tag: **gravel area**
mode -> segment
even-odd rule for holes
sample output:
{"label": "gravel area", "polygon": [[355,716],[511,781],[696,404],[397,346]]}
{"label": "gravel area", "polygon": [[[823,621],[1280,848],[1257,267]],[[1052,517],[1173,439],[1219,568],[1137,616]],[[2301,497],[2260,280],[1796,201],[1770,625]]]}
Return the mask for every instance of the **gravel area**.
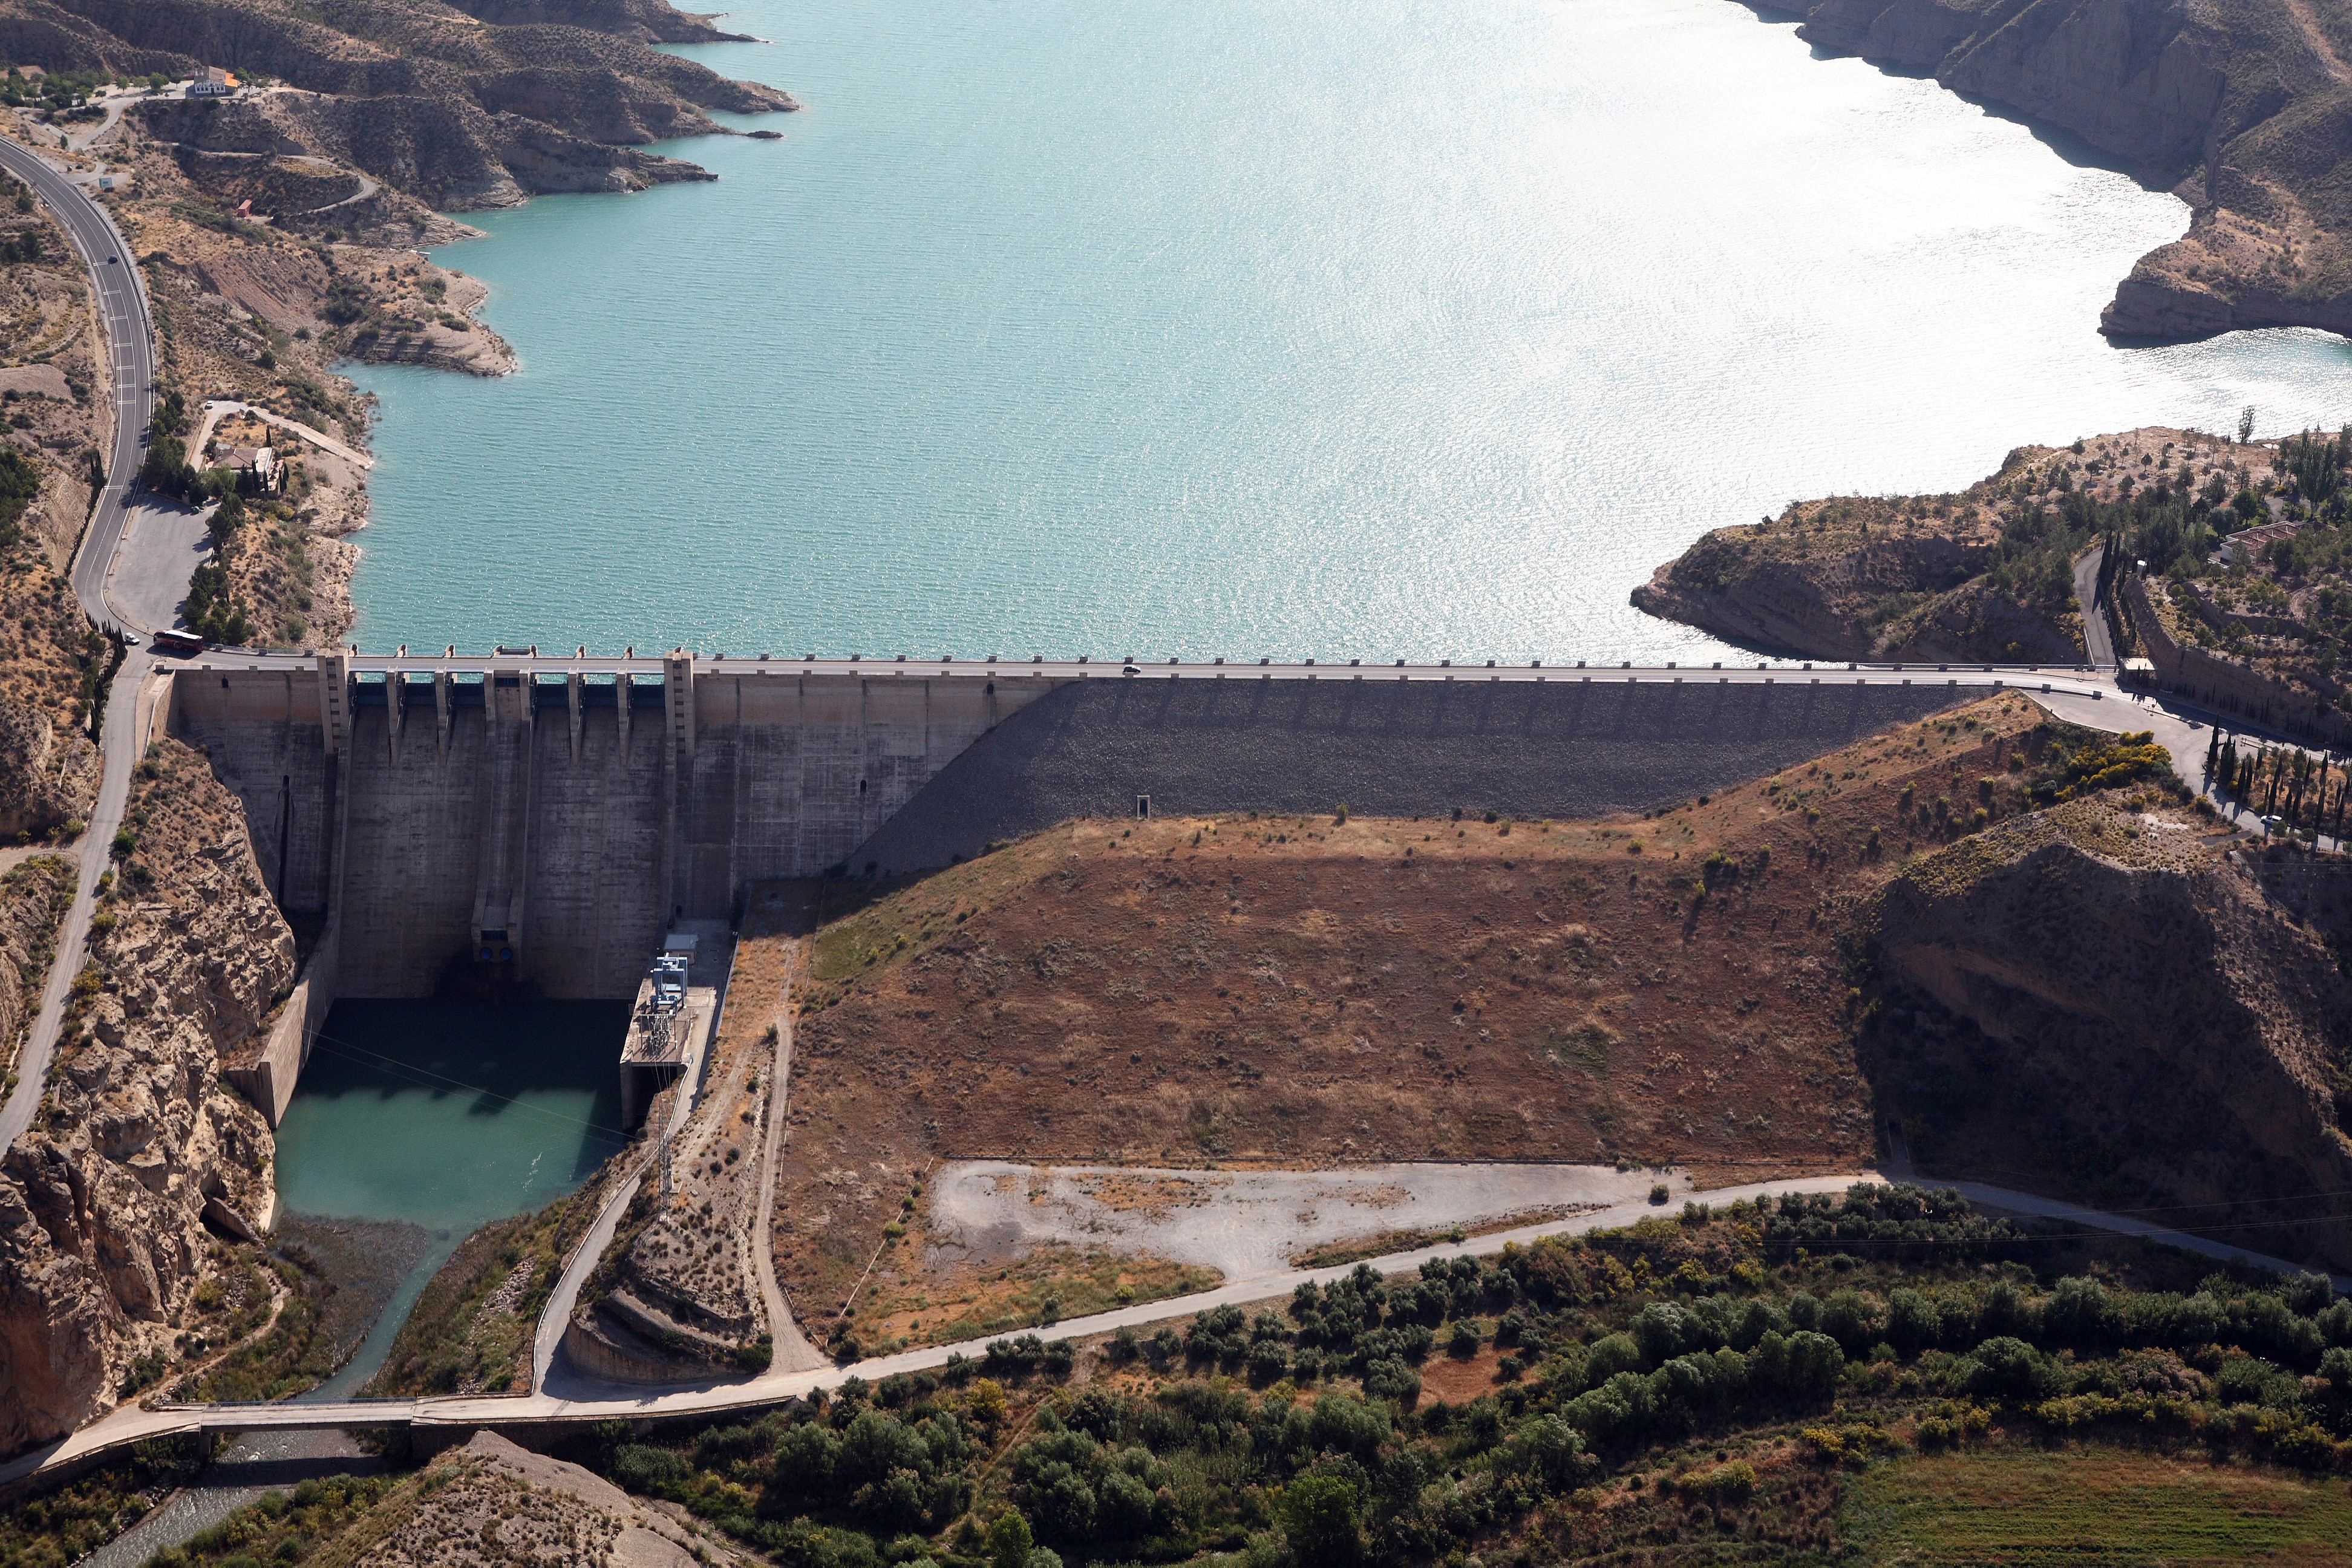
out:
{"label": "gravel area", "polygon": [[270,1490],[290,1493],[300,1481],[341,1473],[369,1474],[383,1468],[384,1461],[365,1452],[348,1431],[278,1430],[248,1433],[236,1436],[193,1483],[123,1533],[81,1560],[77,1568],[139,1568],[156,1553],[184,1543],[194,1535]]}
{"label": "gravel area", "polygon": [[1490,683],[1466,669],[1462,681],[1255,680],[1242,668],[1231,681],[1108,679],[1073,683],[1023,710],[954,759],[849,858],[851,871],[927,869],[1077,816],[1129,816],[1146,794],[1158,816],[1240,811],[1328,812],[1341,800],[1365,816],[1412,816],[1494,810],[1526,818],[1575,818],[1662,805],[1759,776],[1950,705],[1956,695],[1946,686],[1812,685],[1803,677],[1770,685],[1719,684],[1696,672],[1686,685],[1560,681]]}
{"label": "gravel area", "polygon": [[[1220,1268],[1230,1281],[1286,1272],[1294,1257],[1314,1247],[1403,1231],[1488,1226],[1502,1219],[1642,1201],[1658,1178],[1650,1172],[1549,1163],[1394,1163],[1333,1171],[1192,1170],[1099,1165],[1043,1166],[995,1161],[945,1163],[933,1177],[929,1216],[937,1263],[1007,1261],[1037,1244],[1066,1244]],[[1690,1184],[1679,1174],[1669,1181],[1677,1198]]]}

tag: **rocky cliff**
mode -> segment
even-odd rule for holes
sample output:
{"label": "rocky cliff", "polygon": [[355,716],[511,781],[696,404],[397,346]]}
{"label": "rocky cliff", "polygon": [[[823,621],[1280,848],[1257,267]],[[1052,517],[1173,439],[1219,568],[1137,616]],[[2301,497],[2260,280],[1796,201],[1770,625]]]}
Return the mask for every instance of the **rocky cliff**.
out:
{"label": "rocky cliff", "polygon": [[702,15],[677,11],[664,0],[452,0],[457,8],[483,22],[504,26],[555,23],[593,29],[645,43],[688,44],[756,41],[751,36],[722,31],[713,24],[724,14]]}
{"label": "rocky cliff", "polygon": [[73,867],[60,856],[34,856],[0,875],[0,1046],[10,1061],[38,1004],[38,995],[47,980],[58,928],[73,896]]}
{"label": "rocky cliff", "polygon": [[195,753],[164,742],[142,766],[127,819],[136,845],[120,862],[40,1112],[0,1163],[0,1453],[69,1431],[112,1403],[134,1361],[166,1366],[187,1349],[174,1330],[215,1258],[207,1236],[248,1237],[268,1223],[271,1141],[258,1112],[223,1086],[217,1059],[266,1017],[294,975],[295,942],[267,892],[250,849],[240,808]]}
{"label": "rocky cliff", "polygon": [[788,95],[757,84],[731,81],[698,64],[651,49],[647,41],[697,41],[726,36],[654,0],[583,5],[481,5],[481,18],[436,5],[388,0],[321,8],[284,0],[0,0],[0,38],[19,40],[17,58],[44,65],[189,74],[202,65],[224,65],[278,89],[226,104],[161,99],[145,108],[150,135],[212,151],[321,155],[352,165],[443,211],[509,205],[543,192],[631,191],[665,181],[710,177],[695,164],[634,150],[656,140],[720,132],[705,110],[753,113],[796,108]]}
{"label": "rocky cliff", "polygon": [[2352,331],[2352,184],[2344,178],[2352,139],[2352,17],[2342,7],[2282,0],[1841,0],[1766,5],[1758,8],[1801,15],[1801,36],[1822,49],[1933,73],[1938,81],[2064,129],[2184,197],[2193,209],[2189,235],[2140,260],[2101,318],[2111,335],[2180,339],[2252,326],[2301,325]]}
{"label": "rocky cliff", "polygon": [[[1875,899],[1857,926],[1883,990],[1865,1032],[1865,1059],[1886,1110],[1902,1114],[1926,1173],[1974,1175],[2118,1207],[2172,1205],[2175,1223],[2294,1260],[2352,1266],[2352,1225],[2305,1195],[2352,1186],[2352,988],[2337,961],[2342,940],[2265,892],[2259,868],[2184,812],[2148,809],[2108,795],[2003,822],[1906,868]],[[2303,908],[2343,911],[2352,861],[2306,864],[2299,888]]]}

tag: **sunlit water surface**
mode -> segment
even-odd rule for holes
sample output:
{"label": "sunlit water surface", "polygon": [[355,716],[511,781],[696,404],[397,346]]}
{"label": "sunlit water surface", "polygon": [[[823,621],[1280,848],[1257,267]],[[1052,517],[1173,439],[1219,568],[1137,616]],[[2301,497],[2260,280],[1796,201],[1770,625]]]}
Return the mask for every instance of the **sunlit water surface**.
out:
{"label": "sunlit water surface", "polygon": [[437,254],[493,285],[487,319],[520,350],[522,373],[499,382],[391,368],[363,374],[383,402],[373,523],[356,585],[363,645],[696,646],[708,650],[1557,658],[1689,656],[1710,645],[1630,609],[1626,593],[1701,532],[1813,494],[1958,487],[1989,472],[2013,446],[2155,422],[2224,428],[2252,402],[2268,429],[2352,415],[2352,356],[2337,339],[2273,331],[2186,346],[2116,348],[2096,335],[2096,314],[2136,257],[2184,229],[2186,208],[1924,81],[1811,55],[1791,28],[1723,0],[1207,0],[1179,6],[1132,0],[746,0],[727,24],[775,41],[679,51],[803,98],[781,142],[711,137],[668,146],[722,177],[639,195],[551,198],[471,218],[492,236]]}

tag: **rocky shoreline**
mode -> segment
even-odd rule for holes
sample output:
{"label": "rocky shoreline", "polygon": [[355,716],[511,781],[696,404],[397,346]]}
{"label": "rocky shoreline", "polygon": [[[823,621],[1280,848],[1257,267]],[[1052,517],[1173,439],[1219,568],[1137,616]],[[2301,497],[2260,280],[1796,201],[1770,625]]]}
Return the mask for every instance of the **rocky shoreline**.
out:
{"label": "rocky shoreline", "polygon": [[[642,148],[654,139],[724,132],[703,110],[781,111],[793,100],[646,47],[738,37],[656,0],[482,0],[478,20],[440,6],[381,5],[366,37],[229,0],[0,0],[0,42],[16,60],[58,71],[189,76],[218,41],[209,26],[236,22],[240,69],[276,75],[225,103],[134,88],[113,92],[98,130],[0,109],[0,132],[57,153],[96,185],[145,275],[161,356],[153,445],[198,470],[217,426],[272,416],[231,445],[270,444],[287,462],[285,481],[224,500],[184,613],[218,640],[301,647],[340,642],[351,628],[352,534],[366,524],[370,401],[336,368],[345,361],[407,363],[494,376],[515,369],[514,351],[478,318],[488,289],[418,252],[478,232],[436,211],[510,205],[547,192],[628,192],[710,174]],[[242,812],[199,755],[164,741],[142,762],[47,1102],[0,1165],[0,1454],[51,1439],[156,1386],[237,1386],[240,1397],[279,1397],[347,1356],[389,1297],[384,1269],[413,1251],[414,1228],[289,1221],[293,1255],[272,1255],[274,1140],[260,1115],[226,1085],[222,1065],[282,1003],[300,957],[259,871]],[[4,617],[16,628],[0,648],[0,772],[15,813],[5,830],[51,839],[79,829],[98,777],[85,721],[106,664],[62,581],[90,494],[79,455],[103,446],[106,413],[81,263],[45,210],[30,200],[1,210],[13,307],[37,336],[0,359],[15,424],[0,438]],[[1,884],[11,1008],[45,976],[56,878],[37,868]]]}
{"label": "rocky shoreline", "polygon": [[2148,0],[1746,0],[1763,16],[1801,17],[1799,36],[1820,50],[1930,74],[1941,84],[2072,133],[2191,205],[2189,234],[2139,259],[2101,316],[2100,331],[2117,338],[2185,341],[2247,328],[2293,326],[2352,332],[2352,202],[2339,175],[2340,151],[2352,138],[2352,17],[2322,7],[2184,5]]}

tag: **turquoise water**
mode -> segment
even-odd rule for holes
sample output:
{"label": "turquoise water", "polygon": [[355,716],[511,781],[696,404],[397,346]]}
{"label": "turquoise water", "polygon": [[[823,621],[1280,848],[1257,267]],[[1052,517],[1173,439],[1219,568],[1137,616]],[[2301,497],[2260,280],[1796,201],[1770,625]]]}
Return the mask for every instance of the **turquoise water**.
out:
{"label": "turquoise water", "polygon": [[631,197],[556,197],[470,218],[491,236],[437,254],[493,286],[487,318],[518,347],[522,373],[499,382],[379,368],[374,512],[355,587],[362,646],[517,643],[818,651],[1458,658],[1675,657],[1710,645],[1630,609],[1626,592],[1699,533],[1812,494],[1961,486],[2020,445],[2156,422],[2225,428],[2252,402],[2265,431],[2352,416],[2352,349],[2323,335],[2271,331],[2190,346],[2116,348],[2095,334],[2096,313],[2137,256],[2185,228],[2186,208],[1926,82],[1811,56],[1791,29],[1725,0],[1209,0],[1181,6],[1132,0],[746,0],[728,24],[776,41],[680,51],[803,98],[780,142],[712,137],[669,147],[722,176]]}
{"label": "turquoise water", "polygon": [[276,1180],[281,1212],[346,1218],[409,1220],[432,1233],[432,1246],[402,1283],[353,1360],[316,1395],[331,1397],[355,1389],[375,1371],[425,1282],[467,1235],[486,1223],[541,1206],[577,1187],[621,1143],[616,1064],[628,1015],[625,1002],[538,1002],[500,1005],[446,1001],[341,1001],[330,1014],[277,1135]]}

